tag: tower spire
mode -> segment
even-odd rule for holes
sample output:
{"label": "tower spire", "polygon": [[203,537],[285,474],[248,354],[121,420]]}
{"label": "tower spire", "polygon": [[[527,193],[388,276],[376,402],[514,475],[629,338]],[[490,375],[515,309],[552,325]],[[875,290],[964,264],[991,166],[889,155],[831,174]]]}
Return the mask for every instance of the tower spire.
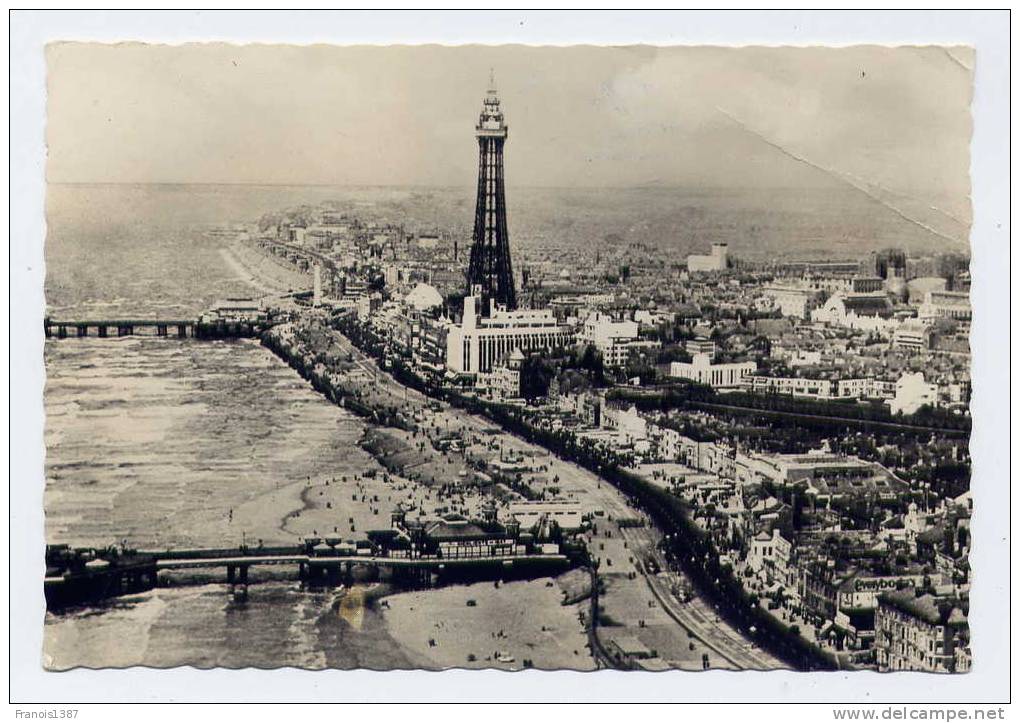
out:
{"label": "tower spire", "polygon": [[475,130],[479,148],[479,169],[475,219],[468,272],[468,293],[473,294],[476,287],[481,290],[483,311],[488,310],[490,300],[509,309],[515,309],[517,305],[510,255],[506,215],[503,164],[503,150],[508,131],[495,87],[494,72],[490,67],[490,83]]}

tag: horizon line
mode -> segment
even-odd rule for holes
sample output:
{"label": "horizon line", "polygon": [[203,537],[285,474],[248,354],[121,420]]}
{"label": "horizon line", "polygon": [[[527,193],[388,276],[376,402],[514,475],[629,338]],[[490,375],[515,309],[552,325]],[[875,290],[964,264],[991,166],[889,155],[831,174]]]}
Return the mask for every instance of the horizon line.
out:
{"label": "horizon line", "polygon": [[[251,181],[111,181],[99,180],[77,181],[55,181],[45,180],[46,186],[227,186],[252,187],[366,188],[474,188],[474,183],[453,184],[395,183],[384,184],[376,183],[275,182]],[[837,189],[832,185],[791,185],[753,186],[710,184],[649,183],[643,183],[612,185],[566,185],[514,184],[510,187],[534,189],[575,190],[607,190],[636,189],[659,190],[682,189],[686,190],[705,189],[776,190]]]}

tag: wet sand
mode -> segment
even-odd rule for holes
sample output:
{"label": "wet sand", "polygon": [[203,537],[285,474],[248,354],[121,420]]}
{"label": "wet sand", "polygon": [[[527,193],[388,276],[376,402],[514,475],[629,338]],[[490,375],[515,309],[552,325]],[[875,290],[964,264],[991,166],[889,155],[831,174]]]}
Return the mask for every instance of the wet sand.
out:
{"label": "wet sand", "polygon": [[311,590],[292,582],[269,582],[250,586],[247,603],[234,604],[221,583],[160,589],[46,617],[42,663],[50,670],[144,666],[163,668],[189,665],[203,669],[215,667],[273,669],[284,665],[309,669],[409,669],[427,667],[429,661],[408,650],[389,633],[372,599],[374,586],[356,585],[352,588]]}

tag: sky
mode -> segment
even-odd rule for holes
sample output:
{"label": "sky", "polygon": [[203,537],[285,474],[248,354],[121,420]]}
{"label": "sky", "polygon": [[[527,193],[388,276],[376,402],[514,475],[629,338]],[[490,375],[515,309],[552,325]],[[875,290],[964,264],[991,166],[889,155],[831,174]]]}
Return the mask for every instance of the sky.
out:
{"label": "sky", "polygon": [[61,43],[48,45],[47,179],[51,182],[116,182],[470,186],[475,181],[477,153],[473,130],[492,68],[510,129],[505,155],[507,186],[691,187],[794,188],[849,183],[909,216],[937,214],[945,223],[970,225],[969,156],[974,51],[963,47],[738,48],[698,47],[363,46],[359,47],[201,44],[179,45]]}

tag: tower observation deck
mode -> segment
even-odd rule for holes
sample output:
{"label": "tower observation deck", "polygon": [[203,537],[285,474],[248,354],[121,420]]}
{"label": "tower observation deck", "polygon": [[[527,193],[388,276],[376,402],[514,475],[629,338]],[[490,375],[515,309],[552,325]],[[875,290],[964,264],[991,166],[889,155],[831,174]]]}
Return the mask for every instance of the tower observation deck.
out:
{"label": "tower observation deck", "polygon": [[510,310],[515,309],[517,305],[510,255],[505,203],[503,149],[509,133],[492,76],[475,131],[479,147],[479,169],[475,218],[468,272],[468,295],[480,286],[483,310],[488,308],[490,300]]}

